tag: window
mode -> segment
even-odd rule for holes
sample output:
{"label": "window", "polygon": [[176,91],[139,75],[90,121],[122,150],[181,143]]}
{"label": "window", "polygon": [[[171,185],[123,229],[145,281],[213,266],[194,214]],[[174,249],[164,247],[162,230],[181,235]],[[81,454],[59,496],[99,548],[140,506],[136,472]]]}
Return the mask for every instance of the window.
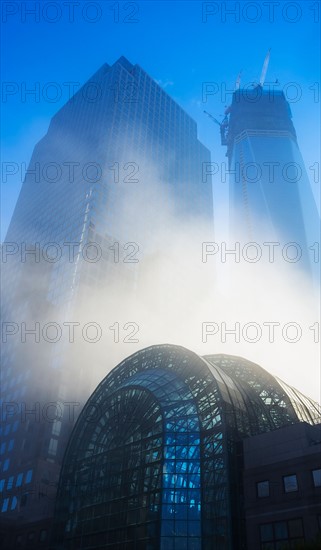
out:
{"label": "window", "polygon": [[53,425],[52,431],[52,435],[54,435],[59,436],[60,434],[62,423],[61,421],[57,420],[56,420]]}
{"label": "window", "polygon": [[7,471],[9,467],[10,460],[8,459],[7,458],[4,462],[3,467],[3,471]]}
{"label": "window", "polygon": [[284,540],[288,538],[288,530],[287,525],[285,521],[281,521],[283,522],[276,522],[274,525],[274,535],[276,540]]}
{"label": "window", "polygon": [[269,481],[267,480],[264,481],[259,482],[256,484],[257,488],[257,494],[258,498],[270,497]]}
{"label": "window", "polygon": [[25,477],[25,483],[27,484],[31,482],[32,478],[32,472],[33,474],[32,470],[28,470]]}
{"label": "window", "polygon": [[265,524],[260,526],[260,534],[261,542],[269,541],[273,540],[273,524]]}
{"label": "window", "polygon": [[314,469],[316,470],[312,470],[312,474],[313,478],[314,487],[321,487],[321,469]]}
{"label": "window", "polygon": [[11,506],[11,510],[15,510],[15,509],[17,505],[17,497],[15,496],[13,496]]}
{"label": "window", "polygon": [[8,479],[7,486],[8,491],[10,488],[11,490],[13,486],[14,476],[10,476]]}
{"label": "window", "polygon": [[5,498],[2,505],[1,512],[6,512],[8,510],[9,498]]}
{"label": "window", "polygon": [[260,546],[261,550],[277,550],[285,548],[295,548],[297,544],[304,542],[304,536],[302,518],[297,518],[286,521],[282,521],[260,525],[260,538],[261,544]]}
{"label": "window", "polygon": [[19,473],[16,480],[16,487],[18,487],[22,485],[23,475],[23,473]]}
{"label": "window", "polygon": [[47,530],[43,529],[40,531],[39,540],[40,542],[44,542],[47,538]]}
{"label": "window", "polygon": [[58,440],[51,438],[49,443],[49,447],[48,452],[50,455],[56,455],[57,450]]}
{"label": "window", "polygon": [[0,492],[2,492],[4,487],[5,481],[5,479],[1,479],[0,482]]}
{"label": "window", "polygon": [[296,474],[291,474],[293,475],[288,475],[283,477],[284,491],[287,493],[298,491],[298,485],[297,478]]}

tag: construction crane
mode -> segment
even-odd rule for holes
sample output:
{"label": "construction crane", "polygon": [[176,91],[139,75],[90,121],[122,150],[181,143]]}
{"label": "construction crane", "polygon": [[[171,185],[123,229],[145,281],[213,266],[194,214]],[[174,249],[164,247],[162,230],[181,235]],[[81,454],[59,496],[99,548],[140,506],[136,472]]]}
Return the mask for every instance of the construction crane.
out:
{"label": "construction crane", "polygon": [[259,84],[259,86],[263,87],[264,84],[267,71],[270,58],[270,49],[271,51],[270,47],[269,49],[265,57],[265,58],[262,69]]}
{"label": "construction crane", "polygon": [[217,124],[220,126],[221,126],[221,123],[212,115],[205,110],[203,112]]}
{"label": "construction crane", "polygon": [[204,113],[210,118],[217,124],[218,124],[220,128],[221,142],[222,145],[227,145],[228,122],[228,120],[227,114],[226,114],[222,121],[223,122],[220,122],[212,115],[206,111],[204,109]]}

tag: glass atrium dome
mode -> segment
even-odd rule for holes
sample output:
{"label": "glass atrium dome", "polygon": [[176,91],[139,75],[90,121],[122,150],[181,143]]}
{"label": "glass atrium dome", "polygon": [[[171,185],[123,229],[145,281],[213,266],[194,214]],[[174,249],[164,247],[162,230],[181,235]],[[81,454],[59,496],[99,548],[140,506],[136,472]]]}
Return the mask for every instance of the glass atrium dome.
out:
{"label": "glass atrium dome", "polygon": [[318,405],[271,375],[259,366],[244,359],[226,355],[200,356],[182,347],[170,345],[157,345],[142,350],[126,359],[110,372],[93,393],[79,417],[68,444],[60,479],[56,507],[53,549],[60,549],[176,550],[237,549],[244,548],[242,513],[242,438],[301,421],[317,423],[320,417]]}

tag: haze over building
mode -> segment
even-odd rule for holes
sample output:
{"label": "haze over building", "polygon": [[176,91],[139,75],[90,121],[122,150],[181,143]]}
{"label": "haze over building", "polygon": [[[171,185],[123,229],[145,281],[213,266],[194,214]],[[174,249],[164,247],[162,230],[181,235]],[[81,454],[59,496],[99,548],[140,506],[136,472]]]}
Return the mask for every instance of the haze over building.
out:
{"label": "haze over building", "polygon": [[[1,484],[3,495],[1,515],[9,529],[15,529],[25,545],[28,530],[34,533],[33,548],[37,543],[46,544],[49,523],[53,513],[55,488],[65,447],[80,406],[100,379],[96,350],[84,351],[82,344],[58,335],[64,322],[73,330],[85,313],[111,309],[111,301],[117,299],[120,307],[135,294],[139,279],[138,254],[149,254],[154,251],[139,249],[141,231],[153,232],[153,224],[160,226],[164,209],[170,207],[176,214],[178,221],[201,216],[211,233],[213,225],[211,177],[202,182],[203,162],[210,162],[210,152],[198,141],[196,123],[143,69],[122,57],[111,66],[104,64],[52,119],[47,133],[35,147],[3,247],[5,261],[3,283],[2,316],[4,327],[2,387],[3,413]],[[144,209],[132,207],[132,197],[146,193]],[[158,219],[149,220],[149,200],[158,205]],[[102,253],[97,262],[97,250]]]}
{"label": "haze over building", "polygon": [[289,261],[304,267],[305,271],[313,277],[315,284],[319,286],[320,268],[317,249],[320,242],[320,218],[309,179],[299,147],[290,107],[284,92],[278,89],[278,82],[265,83],[270,53],[268,52],[264,62],[260,82],[242,87],[240,83],[240,74],[237,80],[231,103],[225,110],[225,117],[220,124],[221,142],[227,149],[228,165],[230,174],[229,197],[231,242],[240,241],[246,242],[292,244]]}
{"label": "haze over building", "polygon": [[298,145],[289,105],[282,91],[265,90],[259,86],[251,90],[238,90],[234,93],[230,109],[227,140],[228,146],[227,154],[231,171],[235,171],[231,183],[231,214],[239,216],[236,223],[242,228],[248,238],[259,236],[273,236],[278,239],[297,242],[305,250],[314,243],[318,236],[319,222],[317,210],[310,184]]}
{"label": "haze over building", "polygon": [[[47,135],[36,145],[4,245],[5,263],[3,318],[6,322],[3,355],[3,386],[4,416],[1,488],[4,494],[0,510],[8,548],[17,543],[20,547],[47,548],[58,478],[67,443],[68,449],[61,481],[56,520],[57,545],[108,546],[167,548],[241,548],[246,535],[242,479],[255,473],[242,471],[243,438],[268,436],[271,431],[309,424],[306,452],[310,454],[319,414],[318,405],[251,362],[230,356],[200,356],[175,346],[155,346],[142,351],[122,363],[101,384],[91,398],[94,417],[89,427],[85,408],[69,442],[70,433],[83,404],[113,362],[111,346],[106,345],[102,354],[71,336],[78,325],[115,311],[136,312],[146,300],[148,313],[161,311],[159,325],[184,319],[183,332],[197,311],[197,301],[206,300],[217,307],[210,287],[199,278],[184,247],[174,260],[163,263],[162,252],[175,242],[178,227],[204,227],[204,241],[212,241],[213,217],[211,180],[203,165],[210,162],[210,152],[198,141],[196,124],[140,67],[121,58],[112,66],[105,64],[52,119]],[[288,163],[288,180],[301,160],[286,98],[277,91],[269,98],[262,87],[248,91],[236,90],[221,131],[233,174],[231,182],[231,213],[238,240],[294,241],[301,247],[307,271],[312,267],[306,253],[317,227],[313,200],[307,179],[279,182]],[[151,286],[146,293],[144,273],[163,271],[163,292]],[[145,240],[151,246],[141,247],[142,236],[166,236],[158,250],[152,237]],[[266,542],[277,547],[275,517],[270,517],[272,537]],[[64,322],[69,338],[59,338],[59,331]],[[317,511],[307,521],[317,529]],[[164,282],[175,282],[167,294]],[[186,279],[196,292],[186,292]],[[285,526],[292,542],[292,526]],[[168,224],[168,211],[176,223]],[[279,183],[270,180],[271,171]],[[313,470],[319,470],[312,456]],[[185,255],[190,265],[181,262]]]}

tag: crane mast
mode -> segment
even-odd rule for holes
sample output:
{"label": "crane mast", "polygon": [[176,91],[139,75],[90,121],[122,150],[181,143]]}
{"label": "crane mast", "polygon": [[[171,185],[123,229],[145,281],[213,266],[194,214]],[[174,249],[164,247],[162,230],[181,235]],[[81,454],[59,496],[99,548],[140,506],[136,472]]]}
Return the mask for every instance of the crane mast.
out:
{"label": "crane mast", "polygon": [[260,78],[259,84],[262,88],[264,84],[267,71],[270,57],[270,49],[269,49],[266,55],[263,65]]}

